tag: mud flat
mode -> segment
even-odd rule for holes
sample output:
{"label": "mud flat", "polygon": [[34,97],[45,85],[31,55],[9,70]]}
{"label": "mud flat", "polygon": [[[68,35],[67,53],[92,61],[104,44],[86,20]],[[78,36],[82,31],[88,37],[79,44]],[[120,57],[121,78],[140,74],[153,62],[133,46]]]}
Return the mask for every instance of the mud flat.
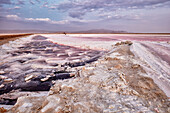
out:
{"label": "mud flat", "polygon": [[[91,34],[70,34],[66,35],[60,34],[42,34],[40,35],[33,35],[15,40],[5,44],[1,45],[0,50],[0,94],[0,103],[5,107],[11,108],[8,112],[22,112],[20,113],[38,112],[44,113],[55,112],[104,112],[164,112],[162,113],[170,112],[169,105],[169,92],[170,87],[169,83],[169,58],[169,47],[170,35],[157,36],[133,35],[126,35]],[[15,105],[10,107],[3,105]],[[155,59],[151,58],[152,55]]]}

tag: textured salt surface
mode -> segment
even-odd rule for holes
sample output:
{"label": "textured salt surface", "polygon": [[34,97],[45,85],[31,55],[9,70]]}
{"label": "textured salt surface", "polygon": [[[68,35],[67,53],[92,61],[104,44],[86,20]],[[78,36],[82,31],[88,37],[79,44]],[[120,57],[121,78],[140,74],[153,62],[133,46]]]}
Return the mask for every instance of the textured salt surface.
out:
{"label": "textured salt surface", "polygon": [[[148,113],[161,112],[170,112],[169,104],[165,95],[150,78],[141,76],[142,74],[146,74],[142,67],[138,64],[134,64],[133,61],[141,60],[136,57],[130,52],[128,43],[121,45],[112,47],[114,48],[106,55],[105,55],[97,61],[79,68],[80,72],[79,76],[70,79],[60,80],[56,81],[54,86],[51,89],[48,96],[44,97],[45,96],[37,97],[27,96],[19,98],[16,104],[9,112],[21,112],[21,113],[34,111],[35,112],[47,113],[52,112],[64,112],[81,113],[79,112],[88,113],[94,113],[107,112],[105,113],[114,112],[118,112],[122,113],[124,112],[129,113],[144,112]],[[117,55],[122,57],[125,59],[119,59]]]}
{"label": "textured salt surface", "polygon": [[165,48],[165,47],[158,45],[160,44],[155,44],[144,42],[146,43],[134,43],[131,49],[134,53],[136,55],[141,59],[146,62],[151,67],[146,69],[148,69],[148,75],[151,75],[148,77],[151,77],[158,85],[166,94],[169,98],[170,96],[170,67],[169,63],[170,53],[170,46]]}
{"label": "textured salt surface", "polygon": [[[104,51],[93,50],[89,49],[83,49],[59,44],[48,41],[46,37],[38,36],[29,36],[31,37],[22,38],[12,42],[10,42],[1,46],[0,59],[1,60],[0,65],[0,94],[1,94],[7,93],[13,90],[30,91],[48,91],[53,84],[54,79],[55,80],[62,79],[67,79],[75,76],[76,70],[71,68],[73,67],[82,66],[88,63],[95,61],[101,56]],[[6,101],[6,99],[2,98],[0,102],[0,103],[13,104],[16,100],[9,99],[9,102]]]}
{"label": "textured salt surface", "polygon": [[[55,80],[68,78],[72,78],[68,80],[58,80],[65,85],[68,81],[71,85],[76,77],[79,81],[80,72],[85,68],[80,67],[90,63],[95,62],[98,68],[96,70],[95,76],[92,76],[91,75],[95,66],[90,67],[85,70],[89,70],[81,76],[91,76],[89,79],[91,81],[84,89],[84,93],[88,94],[85,89],[93,89],[90,91],[97,91],[95,86],[91,86],[92,84],[99,83],[100,85],[100,81],[103,77],[103,81],[110,80],[111,75],[114,75],[116,86],[120,90],[124,87],[128,87],[126,81],[130,84],[133,79],[134,81],[134,85],[132,81],[131,86],[138,92],[142,94],[143,89],[137,88],[136,90],[135,88],[139,86],[134,86],[135,81],[139,81],[140,86],[141,87],[144,87],[147,93],[143,96],[153,97],[157,98],[157,95],[162,95],[161,91],[156,87],[157,90],[154,89],[153,81],[151,79],[139,77],[139,80],[135,78],[129,76],[130,79],[126,79],[121,75],[115,74],[120,70],[128,75],[135,76],[136,73],[138,74],[150,76],[156,81],[158,79],[159,82],[156,82],[161,89],[168,95],[166,91],[167,89],[169,92],[169,65],[167,65],[169,61],[168,56],[169,58],[169,44],[166,42],[158,43],[155,41],[169,41],[169,36],[145,36],[131,35],[84,35],[78,34],[66,35],[54,35],[45,35],[39,36],[35,35],[24,38],[19,39],[0,46],[0,73],[1,75],[0,90],[9,92],[13,89],[29,90],[28,91],[32,90],[36,91],[43,90],[48,90],[54,83],[55,85]],[[113,45],[119,40],[127,40],[127,39],[131,40],[146,41],[154,41],[156,42],[144,42],[142,43],[134,42],[133,47],[133,52],[143,60],[136,59],[132,59],[131,52],[127,50],[128,46],[120,45],[120,51],[114,52],[118,49]],[[140,103],[145,104],[139,99],[137,99],[136,104],[133,100],[129,100],[130,98],[134,98],[135,92],[131,93],[127,93],[134,95],[128,97],[117,94],[112,94],[117,98],[122,98],[132,102],[135,109],[135,111],[146,110],[148,112],[155,111],[151,108],[155,106],[153,106],[150,108],[144,108]],[[137,73],[135,69],[139,65],[132,65],[123,61],[140,62],[142,67],[143,67],[147,73],[143,73],[139,72]],[[34,100],[37,106],[41,103],[36,103],[44,101],[36,97],[28,96],[34,99],[32,100],[27,100],[25,97],[19,100],[25,99],[29,102],[22,105],[27,107],[27,105],[31,107],[34,103],[30,104],[29,103]],[[113,58],[108,58],[106,59],[113,59],[108,63],[104,60],[96,61],[108,51],[111,53]],[[7,95],[1,95],[2,98],[6,97],[10,100],[9,94],[16,99],[22,95],[17,95],[16,96],[17,92],[11,93],[11,92]],[[130,108],[125,108],[124,105],[122,109],[118,107],[122,107],[122,102],[118,105],[114,102],[115,108],[117,111],[125,109],[130,110]],[[74,84],[81,86],[86,82],[83,77],[81,81]],[[75,96],[79,101],[84,94],[78,91],[79,87],[77,93],[78,94],[83,94],[79,97]],[[149,87],[141,84],[151,84],[152,87],[148,86],[153,90],[146,90]],[[110,70],[114,68],[119,69],[110,74]],[[154,59],[147,58],[147,56],[153,56]],[[121,62],[115,61],[113,61],[121,58]],[[42,111],[49,111],[45,107]],[[82,103],[90,107],[90,106],[94,104],[89,105],[86,103]],[[120,101],[127,103],[126,101],[118,99]],[[132,69],[130,67],[134,67],[134,70],[128,71]],[[125,95],[125,91],[132,91],[130,90],[123,90]],[[104,97],[97,96],[97,98],[103,98]],[[69,89],[66,84],[66,90]],[[94,93],[90,94],[92,96],[96,94]],[[101,93],[101,95],[105,95],[105,93]],[[56,110],[60,110],[59,108],[55,108]],[[103,61],[107,64],[102,64]],[[109,108],[104,111],[109,111]],[[155,48],[161,49],[159,51]],[[112,63],[110,62],[116,62],[116,64]],[[46,101],[50,101],[51,97],[49,97],[50,99]],[[98,100],[104,105],[101,101],[100,99]],[[108,75],[109,76],[103,76],[101,75]],[[43,86],[45,89],[40,88]],[[141,48],[138,47],[140,44]],[[161,75],[160,78],[157,76]],[[50,107],[53,109],[55,107]],[[148,55],[144,54],[148,53]],[[44,98],[44,96],[40,95]],[[92,102],[96,103],[95,101]]]}

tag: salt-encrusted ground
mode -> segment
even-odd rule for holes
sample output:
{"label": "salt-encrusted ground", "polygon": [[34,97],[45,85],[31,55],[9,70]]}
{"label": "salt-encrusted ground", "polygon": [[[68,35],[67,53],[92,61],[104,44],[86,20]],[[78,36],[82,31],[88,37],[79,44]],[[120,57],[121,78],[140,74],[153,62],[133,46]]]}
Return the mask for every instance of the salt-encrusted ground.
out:
{"label": "salt-encrusted ground", "polygon": [[[141,112],[169,112],[169,100],[168,102],[170,84],[169,79],[169,57],[170,47],[168,41],[170,41],[170,37],[163,35],[151,35],[147,36],[143,35],[104,35],[84,34],[54,35],[44,35],[38,36],[34,35],[29,37],[23,38],[17,40],[1,46],[1,63],[0,67],[1,75],[1,91],[5,92],[0,95],[2,102],[6,101],[10,103],[10,101],[15,102],[18,97],[20,97],[14,107],[9,112],[47,112],[45,113],[54,112]],[[54,84],[49,93],[43,92],[38,93],[22,92],[32,90],[34,91],[47,90]],[[123,40],[131,40],[133,44],[129,42],[117,44],[114,44]],[[6,87],[8,91],[7,92],[2,88]],[[8,87],[12,85],[12,89]],[[64,80],[57,80],[59,79],[66,79]]]}

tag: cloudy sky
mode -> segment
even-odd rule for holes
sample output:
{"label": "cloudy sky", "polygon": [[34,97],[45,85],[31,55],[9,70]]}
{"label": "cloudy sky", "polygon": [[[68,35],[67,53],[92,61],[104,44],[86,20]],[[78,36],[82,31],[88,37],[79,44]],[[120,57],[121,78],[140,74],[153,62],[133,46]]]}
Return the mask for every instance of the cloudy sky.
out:
{"label": "cloudy sky", "polygon": [[0,29],[32,29],[50,30],[54,31],[61,30],[74,31],[94,29],[101,29],[120,30],[124,30],[130,32],[170,32],[170,0],[0,0]]}

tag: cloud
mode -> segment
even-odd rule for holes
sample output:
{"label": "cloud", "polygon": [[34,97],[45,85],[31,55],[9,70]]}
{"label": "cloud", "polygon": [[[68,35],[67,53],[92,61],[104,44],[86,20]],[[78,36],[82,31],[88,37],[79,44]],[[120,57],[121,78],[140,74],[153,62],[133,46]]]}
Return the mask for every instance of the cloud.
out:
{"label": "cloud", "polygon": [[70,21],[66,20],[57,21],[53,20],[52,20],[49,18],[24,18],[20,17],[17,15],[7,15],[5,16],[0,16],[0,19],[5,21],[9,21],[22,22],[26,22],[39,23],[43,23],[54,24],[55,25],[57,24],[60,25],[58,24],[62,25],[70,23]]}
{"label": "cloud", "polygon": [[11,0],[0,0],[0,7],[1,7],[5,4],[12,4]]}
{"label": "cloud", "polygon": [[35,3],[31,0],[29,0],[29,3],[33,5],[35,5]]}
{"label": "cloud", "polygon": [[105,12],[114,12],[118,10],[119,9],[140,9],[148,7],[151,8],[154,6],[164,6],[161,4],[167,4],[165,3],[170,2],[169,0],[125,0],[127,1],[123,0],[68,0],[70,1],[65,1],[59,4],[53,5],[47,8],[56,9],[62,11],[67,11],[69,16],[73,18],[80,18],[89,13],[94,12],[100,12],[98,11]]}
{"label": "cloud", "polygon": [[25,20],[32,21],[43,21],[47,22],[52,21],[48,18],[34,18],[36,19],[32,18],[25,18]]}
{"label": "cloud", "polygon": [[41,3],[40,0],[35,0],[39,3]]}
{"label": "cloud", "polygon": [[4,16],[0,16],[0,22],[6,19]]}
{"label": "cloud", "polygon": [[92,23],[96,22],[103,21],[103,19],[97,20],[89,20],[81,19],[83,20],[75,19],[71,19],[70,21],[68,20],[64,20],[58,21],[52,20],[49,18],[24,18],[20,17],[17,15],[6,15],[5,17],[1,16],[0,18],[3,19],[7,21],[11,21],[24,22],[39,23],[46,23],[54,25],[61,25],[76,24],[80,24],[78,25],[83,24]]}
{"label": "cloud", "polygon": [[8,10],[17,10],[22,8],[18,6],[16,6],[12,8],[8,8]]}
{"label": "cloud", "polygon": [[29,0],[29,3],[33,5],[35,5],[37,3],[41,3],[40,0]]}
{"label": "cloud", "polygon": [[42,6],[42,7],[46,7],[44,8],[48,7],[49,2],[48,4],[48,2],[44,2]]}
{"label": "cloud", "polygon": [[73,18],[77,18],[81,19],[82,16],[85,15],[85,12],[79,11],[75,11],[73,12],[69,12],[69,16]]}
{"label": "cloud", "polygon": [[0,3],[1,4],[11,4],[11,0],[1,0]]}
{"label": "cloud", "polygon": [[122,13],[122,14],[119,12],[114,13],[110,12],[102,12],[104,13],[100,13],[97,15],[98,17],[103,19],[104,20],[138,20],[142,19],[144,15],[140,13],[135,13],[137,12],[133,13],[134,12],[126,13]]}
{"label": "cloud", "polygon": [[29,0],[30,4],[35,5],[35,3],[31,0]]}
{"label": "cloud", "polygon": [[25,1],[23,0],[17,0],[17,2],[13,4],[16,5],[25,5]]}
{"label": "cloud", "polygon": [[9,20],[21,20],[21,18],[19,16],[15,15],[6,15],[5,17]]}
{"label": "cloud", "polygon": [[33,5],[37,4],[35,3],[38,2],[36,3],[41,3],[40,0],[29,0],[29,3]]}
{"label": "cloud", "polygon": [[[170,9],[170,0],[43,0],[0,0],[0,20],[1,24],[0,28],[2,28],[2,22],[4,26],[9,27],[5,24],[12,25],[11,23],[17,23],[16,25],[21,23],[26,26],[30,24],[34,26],[39,25],[42,29],[41,25],[48,26],[59,26],[63,26],[63,30],[69,26],[78,30],[81,28],[83,29],[100,27],[103,28],[111,28],[119,26],[123,26],[122,29],[129,29],[129,25],[135,30],[137,29],[134,27],[145,25],[146,28],[152,25],[163,26],[168,26],[169,21],[166,15],[170,14],[169,7]],[[31,4],[36,6],[38,7],[32,7]],[[41,10],[38,8],[41,4]],[[152,24],[147,24],[143,22],[151,23]],[[53,20],[54,18],[59,21]],[[43,16],[45,18],[39,18]],[[162,24],[156,24],[160,22]],[[46,28],[52,29],[51,27]],[[19,16],[22,15],[22,17]],[[24,5],[26,6],[21,6]]]}
{"label": "cloud", "polygon": [[65,24],[69,22],[68,20],[56,21],[52,20],[48,18],[25,18],[26,21],[39,22],[44,22],[52,24]]}

